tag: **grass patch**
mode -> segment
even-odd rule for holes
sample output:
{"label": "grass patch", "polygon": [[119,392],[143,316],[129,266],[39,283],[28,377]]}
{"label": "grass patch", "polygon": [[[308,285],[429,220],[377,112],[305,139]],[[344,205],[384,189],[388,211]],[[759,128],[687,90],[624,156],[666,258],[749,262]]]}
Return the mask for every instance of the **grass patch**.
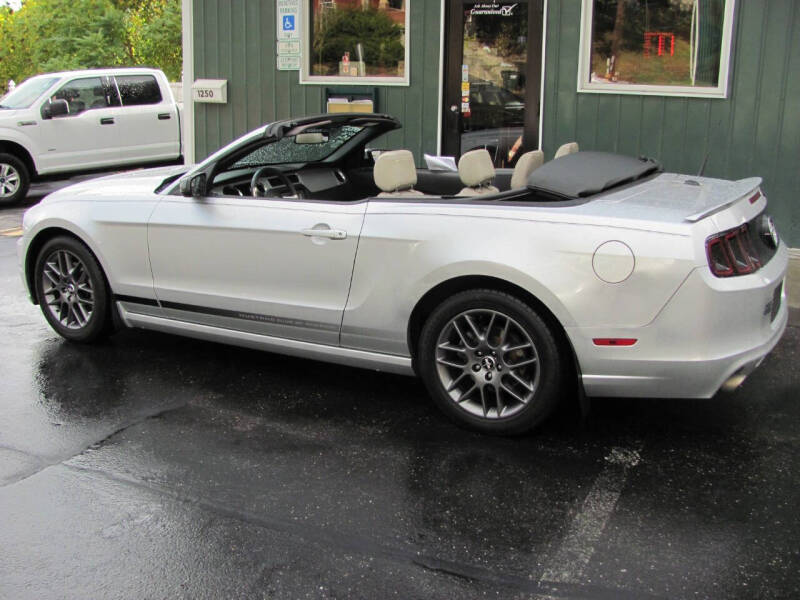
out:
{"label": "grass patch", "polygon": [[[676,38],[674,55],[670,56],[669,51],[670,45],[668,39],[665,44],[665,54],[658,56],[655,41],[651,47],[650,57],[645,57],[642,49],[633,51],[625,50],[620,53],[617,64],[617,81],[634,84],[643,84],[687,86],[691,85],[690,72],[690,47],[687,41]],[[604,77],[606,73],[606,57],[592,53],[592,70],[597,77]]]}

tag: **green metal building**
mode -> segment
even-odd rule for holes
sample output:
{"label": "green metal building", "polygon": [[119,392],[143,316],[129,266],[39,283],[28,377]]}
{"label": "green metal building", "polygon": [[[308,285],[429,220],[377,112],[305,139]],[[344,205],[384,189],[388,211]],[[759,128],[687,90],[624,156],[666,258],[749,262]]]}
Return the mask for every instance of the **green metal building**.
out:
{"label": "green metal building", "polygon": [[[247,131],[275,119],[364,106],[399,118],[405,126],[379,142],[382,148],[410,148],[421,166],[425,153],[455,155],[476,146],[491,148],[498,166],[509,166],[522,151],[540,147],[550,159],[560,144],[576,140],[582,150],[601,150],[656,157],[667,170],[728,178],[762,176],[771,211],[788,246],[800,248],[800,212],[796,198],[800,184],[800,2],[789,0],[530,0],[499,2],[444,0],[184,0],[185,112],[190,121],[187,143],[189,158],[198,160]],[[227,89],[226,102],[209,103],[198,97],[198,88],[223,82]]]}

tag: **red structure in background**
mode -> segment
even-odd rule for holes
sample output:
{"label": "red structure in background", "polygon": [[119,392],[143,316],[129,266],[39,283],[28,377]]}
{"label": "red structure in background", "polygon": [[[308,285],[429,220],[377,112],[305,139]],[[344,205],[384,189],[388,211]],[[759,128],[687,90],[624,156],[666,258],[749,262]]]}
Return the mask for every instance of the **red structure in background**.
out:
{"label": "red structure in background", "polygon": [[657,55],[660,56],[664,55],[665,51],[665,45],[666,39],[670,38],[670,56],[674,56],[675,44],[675,34],[668,32],[644,32],[644,57],[650,57],[650,52],[653,39],[657,38]]}
{"label": "red structure in background", "polygon": [[314,0],[313,5],[313,15],[320,15],[322,10],[331,9],[366,9],[370,8],[383,11],[391,18],[394,23],[405,26],[405,12],[406,4],[405,0]]}

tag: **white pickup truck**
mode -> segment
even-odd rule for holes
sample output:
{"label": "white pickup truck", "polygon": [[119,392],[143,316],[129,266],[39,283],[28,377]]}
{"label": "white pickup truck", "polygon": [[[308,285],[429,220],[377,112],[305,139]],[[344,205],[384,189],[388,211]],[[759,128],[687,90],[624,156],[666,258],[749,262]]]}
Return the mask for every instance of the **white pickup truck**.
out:
{"label": "white pickup truck", "polygon": [[173,161],[181,157],[181,130],[180,115],[166,76],[159,70],[140,68],[116,68],[44,74],[30,78],[0,100],[0,204],[11,204],[24,199],[31,180],[52,174],[105,169],[122,166]]}

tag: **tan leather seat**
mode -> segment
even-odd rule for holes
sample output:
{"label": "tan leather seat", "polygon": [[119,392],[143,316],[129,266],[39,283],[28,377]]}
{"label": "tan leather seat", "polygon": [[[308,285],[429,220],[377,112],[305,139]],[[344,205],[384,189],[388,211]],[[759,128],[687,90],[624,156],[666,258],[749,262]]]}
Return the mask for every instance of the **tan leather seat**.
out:
{"label": "tan leather seat", "polygon": [[555,154],[554,159],[557,159],[563,156],[579,152],[579,146],[577,142],[570,142],[564,144],[559,147]]}
{"label": "tan leather seat", "polygon": [[544,153],[540,150],[533,150],[522,155],[518,160],[511,177],[510,186],[511,189],[518,189],[526,187],[528,178],[532,172],[543,164],[544,160]]}
{"label": "tan leather seat", "polygon": [[412,188],[417,182],[417,172],[412,153],[407,150],[395,150],[381,153],[375,163],[373,171],[373,175],[376,186],[382,190],[377,197],[420,196],[424,194]]}
{"label": "tan leather seat", "polygon": [[495,176],[495,168],[492,162],[491,156],[486,149],[476,149],[463,154],[459,160],[458,165],[459,176],[465,187],[456,196],[474,196],[498,193],[498,189],[490,184]]}

